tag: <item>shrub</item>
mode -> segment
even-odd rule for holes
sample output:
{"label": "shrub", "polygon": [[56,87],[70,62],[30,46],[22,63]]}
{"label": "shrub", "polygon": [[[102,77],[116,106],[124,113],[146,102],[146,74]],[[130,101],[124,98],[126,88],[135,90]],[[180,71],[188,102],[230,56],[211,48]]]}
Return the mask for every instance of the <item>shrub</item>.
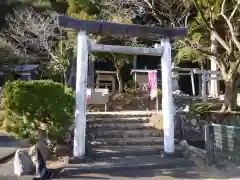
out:
{"label": "shrub", "polygon": [[197,103],[190,106],[190,111],[189,113],[196,116],[196,115],[202,118],[203,119],[205,119],[208,112],[211,111],[214,105],[215,104],[209,103]]}
{"label": "shrub", "polygon": [[132,80],[130,80],[124,84],[124,91],[126,92],[133,93],[137,91],[139,91],[139,85]]}
{"label": "shrub", "polygon": [[4,105],[5,111],[7,118],[11,121],[10,127],[11,131],[15,133],[18,137],[23,138],[29,138],[35,140],[40,129],[42,129],[42,125],[45,125],[50,139],[58,142],[63,140],[64,133],[72,122],[74,117],[74,113],[75,99],[73,92],[70,88],[64,87],[62,84],[54,82],[50,80],[26,81],[21,81],[17,81],[9,82],[5,85],[4,90]]}
{"label": "shrub", "polygon": [[1,129],[3,125],[5,120],[5,115],[4,111],[0,111],[0,127]]}
{"label": "shrub", "polygon": [[213,104],[211,103],[195,103],[197,104],[193,104],[190,108],[191,112],[193,112],[197,114],[203,114],[207,112],[211,111],[211,110],[213,106]]}

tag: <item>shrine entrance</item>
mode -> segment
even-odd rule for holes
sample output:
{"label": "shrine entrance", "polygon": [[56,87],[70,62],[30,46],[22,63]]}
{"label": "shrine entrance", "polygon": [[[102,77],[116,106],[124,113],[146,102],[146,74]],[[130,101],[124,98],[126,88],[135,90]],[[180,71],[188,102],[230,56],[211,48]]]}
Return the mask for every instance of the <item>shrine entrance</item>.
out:
{"label": "shrine entrance", "polygon": [[[162,101],[164,105],[162,109],[164,132],[164,151],[167,153],[174,153],[175,150],[174,145],[174,132],[173,109],[172,84],[172,72],[171,63],[172,63],[170,38],[178,36],[183,36],[187,35],[187,28],[171,28],[153,27],[140,25],[122,24],[104,22],[79,20],[64,16],[59,16],[59,22],[62,27],[74,29],[79,31],[77,39],[77,61],[76,84],[76,106],[75,121],[74,144],[74,157],[83,157],[85,154],[86,116],[87,92],[88,58],[88,51],[97,52],[111,52],[127,54],[155,56],[162,56],[161,60],[162,74]],[[134,37],[149,38],[154,37],[159,39],[162,38],[154,48],[136,47],[120,46],[97,44],[92,43],[88,38],[87,33],[96,33],[102,35],[112,35],[122,37]]]}

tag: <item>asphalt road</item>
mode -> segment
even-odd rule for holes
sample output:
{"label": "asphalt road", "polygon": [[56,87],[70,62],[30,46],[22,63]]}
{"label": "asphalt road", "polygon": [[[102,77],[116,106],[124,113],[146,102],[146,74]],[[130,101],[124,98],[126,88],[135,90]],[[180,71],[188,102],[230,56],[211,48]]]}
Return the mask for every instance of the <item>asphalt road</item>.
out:
{"label": "asphalt road", "polygon": [[[213,172],[211,168],[200,169],[202,168],[193,168],[189,169],[171,169],[167,170],[157,169],[141,169],[133,170],[109,171],[93,173],[86,173],[82,174],[77,171],[73,172],[72,171],[67,174],[64,175],[53,179],[58,180],[62,179],[63,180],[137,180],[135,179],[142,180],[197,180],[202,180],[206,179],[210,180],[225,180],[229,179],[234,180],[240,179],[240,173],[227,173],[218,171],[214,171]],[[30,180],[33,178],[31,177],[22,177],[18,178],[11,175],[5,175],[5,177],[2,173],[0,176],[0,180]]]}
{"label": "asphalt road", "polygon": [[[240,167],[235,166],[231,166],[226,168],[216,168],[211,166],[203,165],[204,166],[197,165],[197,167],[189,168],[162,169],[148,169],[144,168],[134,169],[129,170],[129,169],[114,170],[110,170],[81,173],[80,169],[72,169],[68,171],[64,172],[64,174],[59,174],[53,179],[58,180],[137,180],[135,179],[142,180],[208,180],[229,180],[227,179],[236,180],[240,180]],[[0,180],[32,180],[32,176],[24,177],[15,177],[13,174],[13,160],[0,165]]]}

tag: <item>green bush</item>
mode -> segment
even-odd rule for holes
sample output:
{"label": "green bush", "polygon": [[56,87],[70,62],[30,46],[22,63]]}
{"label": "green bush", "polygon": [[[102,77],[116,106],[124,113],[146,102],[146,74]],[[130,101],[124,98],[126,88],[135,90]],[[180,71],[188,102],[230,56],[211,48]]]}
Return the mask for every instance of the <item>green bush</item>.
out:
{"label": "green bush", "polygon": [[215,104],[209,103],[197,103],[190,106],[190,114],[195,115],[196,117],[196,115],[204,119],[205,119],[208,112],[211,111],[214,105]]}
{"label": "green bush", "polygon": [[10,122],[10,130],[15,133],[18,137],[23,138],[29,138],[35,140],[40,129],[42,129],[42,124],[46,127],[50,139],[54,141],[58,142],[63,140],[64,133],[73,121],[74,117],[74,113],[75,99],[74,94],[72,90],[59,83],[54,82],[50,80],[40,80],[36,81],[17,81],[9,82],[5,85],[4,90],[4,106],[6,115]]}
{"label": "green bush", "polygon": [[139,91],[139,85],[132,80],[130,80],[124,84],[124,91],[126,92],[133,93],[137,91]]}
{"label": "green bush", "polygon": [[211,103],[197,103],[195,104],[190,107],[190,111],[195,113],[198,114],[203,114],[207,112],[211,111],[211,110],[213,106],[213,104]]}
{"label": "green bush", "polygon": [[0,109],[0,128],[3,126],[5,118],[5,114],[3,110],[2,112]]}

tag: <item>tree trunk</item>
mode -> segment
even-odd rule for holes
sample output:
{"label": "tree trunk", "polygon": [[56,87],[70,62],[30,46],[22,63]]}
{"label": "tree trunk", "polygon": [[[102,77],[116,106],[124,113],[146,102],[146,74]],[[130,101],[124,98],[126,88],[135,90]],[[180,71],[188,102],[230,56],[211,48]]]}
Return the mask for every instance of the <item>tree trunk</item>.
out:
{"label": "tree trunk", "polygon": [[123,92],[123,81],[121,75],[121,70],[123,66],[122,61],[123,60],[113,60],[115,68],[116,68],[117,73],[116,76],[117,74],[118,87],[118,91],[119,93]]}
{"label": "tree trunk", "polygon": [[[218,98],[219,96],[219,84],[218,80],[211,80],[210,89],[210,96],[214,98]],[[217,50],[218,46],[217,41],[212,35],[211,37],[211,52],[216,53],[217,55]],[[211,71],[218,71],[217,65],[215,59],[217,57],[213,57],[213,55],[210,59],[211,65]],[[212,78],[216,78],[217,76],[216,74],[212,74],[211,76]]]}
{"label": "tree trunk", "polygon": [[68,86],[69,86],[74,90],[75,90],[76,82],[76,58],[72,58],[74,59],[70,62],[70,74],[68,80]]}
{"label": "tree trunk", "polygon": [[118,91],[119,93],[123,92],[123,82],[120,72],[120,70],[117,70],[117,74],[118,86]]}
{"label": "tree trunk", "polygon": [[67,70],[65,68],[63,71],[63,77],[64,85],[65,87],[68,83],[67,78]]}
{"label": "tree trunk", "polygon": [[231,80],[232,81],[225,81],[225,90],[224,99],[224,103],[222,107],[222,110],[220,111],[229,111],[236,110],[237,104],[237,90],[235,81]]}

